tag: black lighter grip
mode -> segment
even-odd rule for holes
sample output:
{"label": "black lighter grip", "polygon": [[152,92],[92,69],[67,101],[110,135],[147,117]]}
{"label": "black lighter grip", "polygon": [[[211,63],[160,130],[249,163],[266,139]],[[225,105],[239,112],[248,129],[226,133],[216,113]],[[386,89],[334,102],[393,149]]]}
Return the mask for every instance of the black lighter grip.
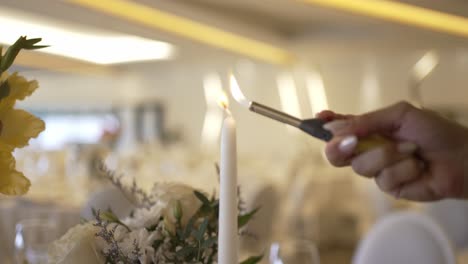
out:
{"label": "black lighter grip", "polygon": [[331,140],[333,138],[333,134],[329,131],[323,128],[323,126],[326,122],[325,120],[319,119],[313,118],[315,119],[311,119],[303,120],[299,126],[300,129],[310,135],[317,138],[327,142]]}

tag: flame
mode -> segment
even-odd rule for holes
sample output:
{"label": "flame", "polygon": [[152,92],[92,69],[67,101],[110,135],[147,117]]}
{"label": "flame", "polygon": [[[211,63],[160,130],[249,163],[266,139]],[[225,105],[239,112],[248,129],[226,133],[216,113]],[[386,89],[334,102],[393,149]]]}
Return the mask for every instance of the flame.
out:
{"label": "flame", "polygon": [[223,109],[228,109],[229,104],[229,100],[225,91],[221,91],[219,96],[218,103]]}
{"label": "flame", "polygon": [[232,73],[230,76],[230,90],[231,94],[236,101],[245,107],[249,108],[250,103],[246,98],[242,92],[240,88],[236,79]]}

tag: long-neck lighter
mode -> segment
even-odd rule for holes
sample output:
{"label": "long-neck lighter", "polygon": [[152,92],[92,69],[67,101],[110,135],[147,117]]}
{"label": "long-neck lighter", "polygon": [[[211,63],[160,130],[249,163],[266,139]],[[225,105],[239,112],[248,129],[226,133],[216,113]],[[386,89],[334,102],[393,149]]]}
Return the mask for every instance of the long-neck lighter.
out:
{"label": "long-neck lighter", "polygon": [[[332,133],[323,127],[326,121],[318,118],[307,119],[303,120],[290,115],[272,108],[256,102],[248,100],[241,91],[235,78],[231,73],[230,78],[230,88],[233,98],[243,106],[247,108],[251,111],[297,128],[314,137],[322,140],[326,142],[330,141],[333,137]],[[360,153],[389,143],[389,140],[380,136],[370,136],[370,137],[359,140],[358,145],[356,149],[356,153]]]}

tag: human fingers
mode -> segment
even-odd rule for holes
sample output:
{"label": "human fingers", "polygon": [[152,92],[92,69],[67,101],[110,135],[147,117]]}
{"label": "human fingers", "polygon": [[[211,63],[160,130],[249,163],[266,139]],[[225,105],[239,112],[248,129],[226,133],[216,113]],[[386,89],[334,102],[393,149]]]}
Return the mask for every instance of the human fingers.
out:
{"label": "human fingers", "polygon": [[332,121],[324,125],[324,128],[332,132],[335,136],[349,134],[357,135],[358,137],[367,136],[371,134],[388,134],[399,128],[401,124],[404,120],[404,116],[411,111],[417,111],[416,108],[405,102],[401,102],[374,112],[370,112],[366,114],[344,119],[340,119]]}
{"label": "human fingers", "polygon": [[318,113],[317,113],[315,117],[326,121],[329,122],[333,121],[334,120],[344,119],[352,117],[352,115],[347,115],[336,113],[330,110],[325,110]]}
{"label": "human fingers", "polygon": [[435,192],[431,185],[431,179],[428,174],[423,174],[415,180],[404,184],[399,187],[394,191],[392,193],[395,197],[400,199],[405,199],[415,201],[434,201],[443,198]]}
{"label": "human fingers", "polygon": [[375,177],[375,181],[378,187],[383,191],[395,195],[399,191],[398,188],[403,185],[410,182],[414,181],[422,175],[422,171],[423,167],[421,161],[415,158],[407,158],[400,161],[395,164],[384,169]]}
{"label": "human fingers", "polygon": [[357,137],[352,135],[347,135],[349,136],[335,137],[326,145],[325,152],[327,158],[333,166],[339,167],[348,166],[353,155],[353,153],[356,147],[358,142]]}
{"label": "human fingers", "polygon": [[380,172],[401,160],[410,156],[416,151],[417,147],[414,143],[406,142],[396,144],[388,144],[380,146],[365,152],[357,156],[352,159],[351,165],[353,169],[356,173],[366,177],[374,177]]}

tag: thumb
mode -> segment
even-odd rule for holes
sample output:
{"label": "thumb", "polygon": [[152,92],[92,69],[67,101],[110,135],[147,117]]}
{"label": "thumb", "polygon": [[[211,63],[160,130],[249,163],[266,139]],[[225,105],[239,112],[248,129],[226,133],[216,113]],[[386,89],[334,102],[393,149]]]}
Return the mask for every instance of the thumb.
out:
{"label": "thumb", "polygon": [[404,120],[405,115],[410,111],[417,109],[407,102],[401,102],[391,106],[375,111],[341,120],[332,121],[324,125],[324,128],[332,132],[334,136],[353,135],[360,137],[364,137],[373,134],[389,134],[399,129]]}

